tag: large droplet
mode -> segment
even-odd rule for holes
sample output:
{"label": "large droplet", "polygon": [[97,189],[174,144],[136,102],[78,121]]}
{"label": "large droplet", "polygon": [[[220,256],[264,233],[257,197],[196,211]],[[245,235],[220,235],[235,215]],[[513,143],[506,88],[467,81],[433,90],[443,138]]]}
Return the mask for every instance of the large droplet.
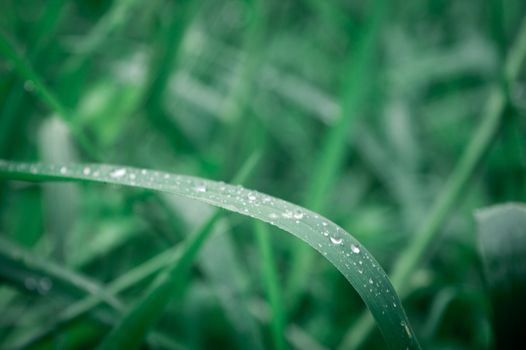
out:
{"label": "large droplet", "polygon": [[331,236],[330,239],[333,244],[339,245],[343,243],[343,239],[341,238],[336,238]]}

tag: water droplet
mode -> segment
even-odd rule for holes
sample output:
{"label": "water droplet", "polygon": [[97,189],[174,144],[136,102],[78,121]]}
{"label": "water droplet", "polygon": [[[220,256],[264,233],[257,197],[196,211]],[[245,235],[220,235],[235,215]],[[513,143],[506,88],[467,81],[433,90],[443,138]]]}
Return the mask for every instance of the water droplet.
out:
{"label": "water droplet", "polygon": [[24,280],[24,286],[30,291],[34,291],[37,286],[37,282],[34,278],[30,277]]}
{"label": "water droplet", "polygon": [[402,320],[400,323],[400,324],[404,329],[406,333],[409,338],[412,338],[412,334],[410,330],[408,325],[407,325],[405,321]]}
{"label": "water droplet", "polygon": [[33,81],[29,80],[26,80],[24,83],[24,89],[28,92],[30,92],[34,91],[35,86],[34,85]]}
{"label": "water droplet", "polygon": [[203,193],[207,191],[207,189],[205,185],[201,184],[194,187],[194,191],[197,192]]}
{"label": "water droplet", "polygon": [[293,216],[294,216],[295,219],[302,219],[304,217],[304,213],[300,210],[299,209],[295,211]]}
{"label": "water droplet", "polygon": [[83,170],[83,174],[85,175],[89,175],[91,173],[91,169],[89,167],[85,167]]}
{"label": "water droplet", "polygon": [[351,244],[351,250],[352,252],[358,254],[356,253],[360,253],[360,249],[357,245],[353,244]]}
{"label": "water droplet", "polygon": [[52,282],[49,278],[45,277],[43,278],[41,278],[37,286],[38,292],[41,294],[46,294],[52,287]]}
{"label": "water droplet", "polygon": [[136,178],[136,175],[132,173],[130,175],[130,179],[133,180]]}
{"label": "water droplet", "polygon": [[323,231],[322,233],[325,237],[329,236],[329,232],[327,231]]}
{"label": "water droplet", "polygon": [[278,215],[274,213],[270,213],[269,216],[271,219],[275,219],[278,218]]}
{"label": "water droplet", "polygon": [[119,178],[125,175],[126,173],[126,169],[122,168],[115,170],[109,174],[113,178]]}
{"label": "water droplet", "polygon": [[293,217],[293,213],[290,211],[288,210],[284,212],[283,211],[282,216],[285,218],[289,219]]}
{"label": "water droplet", "polygon": [[375,282],[371,279],[373,278],[369,278],[368,282],[371,284],[372,284]]}
{"label": "water droplet", "polygon": [[64,166],[63,165],[60,169],[60,173],[62,174],[66,174],[67,172],[67,168]]}
{"label": "water droplet", "polygon": [[250,193],[248,194],[248,198],[251,202],[252,201],[256,200],[256,196],[252,193]]}
{"label": "water droplet", "polygon": [[324,226],[327,226],[328,225],[327,222],[322,222],[323,227]]}
{"label": "water droplet", "polygon": [[343,243],[343,239],[341,238],[336,238],[331,236],[330,239],[333,244],[339,245]]}

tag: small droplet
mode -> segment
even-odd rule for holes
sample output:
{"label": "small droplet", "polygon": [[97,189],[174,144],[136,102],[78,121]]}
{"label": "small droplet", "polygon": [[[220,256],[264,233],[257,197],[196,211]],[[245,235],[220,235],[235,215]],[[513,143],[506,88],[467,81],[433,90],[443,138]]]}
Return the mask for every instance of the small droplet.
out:
{"label": "small droplet", "polygon": [[375,282],[371,279],[373,278],[369,278],[368,282],[371,284],[372,284]]}
{"label": "small droplet", "polygon": [[304,217],[304,213],[300,210],[299,209],[295,211],[293,216],[294,216],[295,219],[302,219]]}
{"label": "small droplet", "polygon": [[275,219],[278,218],[278,215],[274,213],[270,213],[269,216],[271,219]]}
{"label": "small droplet", "polygon": [[122,168],[115,170],[109,174],[113,178],[119,178],[125,175],[126,173],[126,169]]}
{"label": "small droplet", "polygon": [[60,168],[60,173],[62,174],[66,174],[67,172],[67,168],[63,166]]}
{"label": "small droplet", "polygon": [[322,233],[325,237],[329,236],[329,232],[327,231],[323,231]]}
{"label": "small droplet", "polygon": [[290,211],[288,210],[284,212],[283,211],[282,216],[285,218],[289,219],[293,217],[293,213]]}
{"label": "small droplet", "polygon": [[136,175],[132,173],[130,175],[130,179],[133,180],[136,178]]}
{"label": "small droplet", "polygon": [[256,200],[256,196],[252,193],[250,193],[248,194],[248,198],[251,202],[252,201]]}
{"label": "small droplet", "polygon": [[360,249],[357,245],[353,244],[351,244],[351,250],[352,252],[357,254],[360,253]]}
{"label": "small droplet", "polygon": [[339,245],[343,243],[343,239],[341,238],[336,238],[331,236],[330,239],[333,244]]}
{"label": "small droplet", "polygon": [[202,185],[197,185],[194,189],[195,192],[203,193],[207,191],[207,190],[206,186],[201,184]]}
{"label": "small droplet", "polygon": [[45,294],[50,290],[52,286],[52,282],[49,278],[45,277],[41,279],[40,280],[37,286],[38,292],[41,294]]}
{"label": "small droplet", "polygon": [[27,289],[31,291],[35,290],[35,289],[37,286],[37,281],[33,278],[29,277],[31,278],[26,278],[24,281],[24,285],[26,288]]}
{"label": "small droplet", "polygon": [[34,85],[33,81],[29,80],[26,80],[24,83],[24,89],[28,92],[30,92],[34,91]]}
{"label": "small droplet", "polygon": [[89,175],[91,173],[91,169],[89,167],[85,167],[83,170],[83,174],[85,175]]}

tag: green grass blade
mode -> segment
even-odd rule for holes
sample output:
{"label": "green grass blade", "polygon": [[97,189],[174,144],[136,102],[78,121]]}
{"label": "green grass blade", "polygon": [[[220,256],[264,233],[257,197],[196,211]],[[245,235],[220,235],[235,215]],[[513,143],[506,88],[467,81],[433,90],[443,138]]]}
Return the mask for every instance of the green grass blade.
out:
{"label": "green grass blade", "polygon": [[483,261],[486,280],[490,290],[493,313],[493,324],[497,349],[520,348],[524,346],[524,329],[526,310],[526,302],[524,298],[526,291],[526,206],[522,204],[506,204],[488,208],[478,211],[476,217],[478,225],[478,240],[480,252]]}
{"label": "green grass blade", "polygon": [[270,233],[268,227],[261,222],[257,221],[255,224],[255,231],[259,253],[261,257],[262,271],[264,283],[268,300],[270,304],[272,313],[271,320],[272,332],[274,343],[274,349],[282,350],[286,348],[285,337],[284,339],[286,318],[284,309],[280,293],[279,282],[276,270],[274,264],[274,258],[270,238]]}
{"label": "green grass blade", "polygon": [[[481,123],[460,159],[449,179],[430,210],[429,215],[415,234],[415,238],[400,255],[391,275],[393,284],[399,291],[403,298],[408,292],[407,280],[417,267],[430,245],[434,241],[452,209],[458,201],[475,171],[492,144],[495,137],[499,130],[506,105],[506,94],[500,85],[496,85],[489,96],[484,110]],[[508,84],[516,79],[520,71],[521,65],[526,57],[526,18],[522,24],[515,43],[507,59],[504,73]],[[340,349],[357,348],[366,340],[373,328],[373,322],[365,312],[347,333]]]}
{"label": "green grass blade", "polygon": [[0,54],[4,56],[13,66],[21,78],[32,84],[35,92],[50,109],[59,115],[68,125],[76,140],[93,159],[98,159],[96,149],[91,142],[81,130],[76,125],[68,110],[55,95],[50,90],[45,84],[39,75],[35,72],[31,66],[16,50],[0,30]]}
{"label": "green grass blade", "polygon": [[[67,181],[108,183],[166,192],[206,203],[261,220],[276,226],[306,242],[318,251],[338,269],[358,292],[374,316],[388,346],[393,349],[420,348],[397,294],[386,274],[371,254],[352,236],[331,221],[309,210],[279,199],[241,187],[194,177],[136,168],[94,164],[38,164],[1,161],[0,166],[0,178],[16,180],[37,181]],[[170,288],[161,288],[158,295],[169,292]]]}
{"label": "green grass blade", "polygon": [[[354,134],[359,121],[360,112],[367,95],[369,80],[368,76],[373,70],[374,57],[382,27],[386,14],[387,1],[382,0],[374,0],[371,6],[371,19],[358,41],[350,58],[345,76],[348,77],[344,83],[341,101],[341,108],[335,122],[327,132],[324,138],[312,176],[306,192],[305,206],[315,211],[323,211],[332,189],[345,156],[348,152],[349,137],[351,130]],[[291,302],[297,302],[297,296],[306,284],[308,276],[306,273],[310,268],[313,256],[302,244],[293,255],[293,261],[291,266],[289,292]]]}
{"label": "green grass blade", "polygon": [[[154,281],[150,289],[145,295],[123,318],[119,324],[113,329],[100,346],[101,349],[136,348],[140,347],[148,331],[159,318],[168,302],[173,299],[174,295],[181,295],[185,287],[183,283],[197,254],[211,234],[216,223],[222,214],[219,209],[194,236],[186,242],[181,255]],[[234,181],[244,182],[257,163],[261,153],[257,152],[247,160]]]}
{"label": "green grass blade", "polygon": [[118,310],[122,308],[121,303],[110,294],[106,292],[96,284],[86,279],[79,275],[48,261],[36,257],[28,251],[0,237],[0,275],[4,281],[8,281],[15,286],[33,293],[46,294],[50,289],[59,287],[63,292],[69,295],[83,296],[87,294],[93,295],[113,308]]}
{"label": "green grass blade", "polygon": [[274,342],[274,348],[280,350],[287,348],[285,341],[285,326],[286,320],[285,309],[283,306],[277,273],[274,263],[274,257],[270,243],[270,231],[266,225],[258,221],[255,224],[256,237],[259,253],[261,255],[262,265],[263,283],[265,287],[272,314],[271,321],[272,331],[272,335]]}
{"label": "green grass blade", "polygon": [[232,329],[232,337],[235,341],[236,348],[242,349],[261,350],[265,349],[257,318],[249,312],[249,306],[253,297],[253,289],[245,265],[239,255],[233,238],[230,232],[231,227],[224,218],[217,226],[215,230],[201,250],[198,263],[199,269],[203,274],[214,293]]}

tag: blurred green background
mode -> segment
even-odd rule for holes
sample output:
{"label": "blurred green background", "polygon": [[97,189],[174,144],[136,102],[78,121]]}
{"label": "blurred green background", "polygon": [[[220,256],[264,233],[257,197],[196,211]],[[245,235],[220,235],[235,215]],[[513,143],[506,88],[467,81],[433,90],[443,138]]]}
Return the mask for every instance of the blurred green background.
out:
{"label": "blurred green background", "polygon": [[[516,77],[505,77],[505,64],[526,12],[524,0],[368,0],[180,0],[0,0],[0,159],[51,162],[102,162],[150,168],[229,182],[252,153],[261,157],[246,186],[301,205],[325,215],[358,238],[389,272],[404,254],[438,198],[448,191],[447,181],[482,123],[492,91],[502,89],[506,98],[499,127],[476,167],[456,194],[411,277],[401,298],[424,349],[494,349],[490,304],[477,247],[473,210],[497,203],[526,200],[525,153],[526,76],[521,62]],[[149,192],[90,184],[31,184],[0,181],[0,232],[2,239],[39,257],[105,285],[145,261],[179,244],[205,220],[211,208],[195,202]],[[171,341],[147,341],[144,348],[160,349],[173,347],[172,341],[184,348],[272,348],[269,312],[252,221],[233,214],[223,217],[186,279],[185,293],[167,308],[154,331]],[[365,310],[360,298],[336,269],[318,255],[299,264],[296,255],[305,244],[271,228],[273,256],[286,309],[286,336],[288,348],[336,349]],[[18,286],[4,264],[0,278],[0,348],[16,348],[82,295],[35,277]],[[109,325],[89,314],[53,330],[31,348],[91,348],[106,334]],[[126,305],[132,305],[148,287],[148,279],[120,296]],[[365,349],[386,348],[377,330],[373,329],[360,346]]]}

